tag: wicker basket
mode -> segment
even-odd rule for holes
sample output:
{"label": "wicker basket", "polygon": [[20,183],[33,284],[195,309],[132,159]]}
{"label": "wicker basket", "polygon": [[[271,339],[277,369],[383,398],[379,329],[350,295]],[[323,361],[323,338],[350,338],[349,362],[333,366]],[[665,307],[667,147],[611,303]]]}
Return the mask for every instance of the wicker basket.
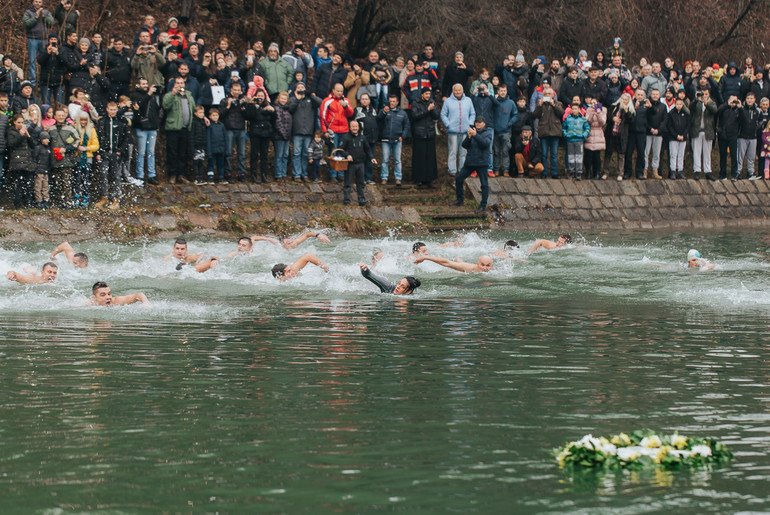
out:
{"label": "wicker basket", "polygon": [[343,172],[347,170],[349,162],[347,159],[347,154],[342,148],[338,148],[331,151],[330,157],[328,161],[328,165],[330,169],[338,172]]}

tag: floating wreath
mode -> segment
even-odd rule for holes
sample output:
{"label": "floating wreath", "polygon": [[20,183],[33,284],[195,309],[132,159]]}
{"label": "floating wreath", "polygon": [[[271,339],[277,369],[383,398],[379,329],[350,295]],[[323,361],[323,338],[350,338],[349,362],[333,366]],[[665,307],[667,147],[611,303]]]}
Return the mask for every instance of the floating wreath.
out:
{"label": "floating wreath", "polygon": [[732,459],[733,455],[724,444],[710,438],[698,438],[686,437],[677,433],[661,436],[650,430],[637,430],[629,434],[623,433],[610,437],[601,437],[597,438],[590,434],[577,441],[568,442],[562,447],[554,450],[554,454],[560,467],[588,467],[614,469],[638,469],[650,466],[657,466],[669,469],[673,469],[685,466],[696,467],[722,463]]}

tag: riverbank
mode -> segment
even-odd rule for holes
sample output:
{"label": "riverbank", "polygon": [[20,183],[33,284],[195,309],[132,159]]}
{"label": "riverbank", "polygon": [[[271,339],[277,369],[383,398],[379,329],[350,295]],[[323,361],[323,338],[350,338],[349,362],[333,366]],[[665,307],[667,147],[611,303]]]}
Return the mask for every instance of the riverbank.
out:
{"label": "riverbank", "polygon": [[366,188],[368,204],[363,207],[342,205],[342,185],[337,183],[319,183],[184,185],[167,185],[142,189],[127,186],[121,210],[8,210],[0,211],[0,242],[42,241],[67,239],[76,241],[97,238],[125,241],[146,238],[169,238],[189,233],[214,237],[227,237],[252,233],[284,235],[295,233],[306,227],[328,227],[349,235],[362,236],[392,233],[417,234],[471,230],[544,231],[611,229],[717,228],[770,225],[770,186],[764,181],[696,181],[691,179],[675,181],[584,181],[537,179],[490,178],[489,211],[481,215],[474,212],[480,199],[479,179],[469,179],[466,187],[470,194],[465,207],[453,208],[448,206],[454,199],[453,180],[445,176],[430,189],[418,189],[410,185],[371,185]]}

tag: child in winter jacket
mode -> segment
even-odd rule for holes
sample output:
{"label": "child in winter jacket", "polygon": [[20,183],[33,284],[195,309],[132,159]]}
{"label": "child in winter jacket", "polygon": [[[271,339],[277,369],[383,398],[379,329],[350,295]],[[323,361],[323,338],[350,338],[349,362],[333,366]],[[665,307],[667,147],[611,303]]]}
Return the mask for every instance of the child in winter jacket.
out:
{"label": "child in winter jacket", "polygon": [[46,131],[42,131],[39,136],[39,143],[35,148],[33,153],[34,167],[34,194],[36,207],[39,209],[47,209],[49,206],[49,181],[48,181],[53,155],[50,146],[50,134]]}
{"label": "child in winter jacket", "polygon": [[191,150],[193,161],[193,170],[195,178],[195,184],[201,185],[206,183],[204,176],[206,167],[207,137],[207,128],[205,122],[205,107],[201,105],[195,107],[194,112],[194,117],[192,122],[190,134],[191,142]]}
{"label": "child in winter jacket", "polygon": [[574,102],[571,107],[571,114],[563,121],[562,128],[562,135],[566,139],[567,145],[566,155],[568,171],[571,177],[577,180],[581,180],[583,164],[583,148],[584,140],[589,136],[591,129],[589,122],[580,112],[580,103]]}
{"label": "child in winter jacket", "polygon": [[309,173],[310,179],[314,182],[321,182],[319,178],[320,163],[323,158],[324,144],[322,133],[321,131],[315,131],[313,138],[310,143],[308,150]]}
{"label": "child in winter jacket", "polygon": [[690,112],[682,99],[676,98],[674,109],[667,113],[663,123],[664,131],[668,134],[669,140],[670,170],[669,175],[669,179],[684,179],[683,173],[684,157],[687,139],[689,135],[691,119]]}
{"label": "child in winter jacket", "polygon": [[206,140],[207,151],[208,157],[211,163],[208,180],[209,184],[214,182],[214,175],[213,168],[216,167],[218,182],[222,183],[226,180],[231,183],[233,182],[229,172],[225,170],[225,154],[227,153],[226,134],[226,129],[224,124],[220,122],[219,112],[217,108],[211,108],[209,114],[210,123],[207,129]]}

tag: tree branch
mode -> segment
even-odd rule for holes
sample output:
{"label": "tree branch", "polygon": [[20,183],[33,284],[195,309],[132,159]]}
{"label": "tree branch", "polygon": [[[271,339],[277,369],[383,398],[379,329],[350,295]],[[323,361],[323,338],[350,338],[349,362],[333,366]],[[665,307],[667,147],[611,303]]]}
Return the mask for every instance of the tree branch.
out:
{"label": "tree branch", "polygon": [[714,38],[711,42],[712,45],[716,47],[721,47],[729,40],[733,33],[737,28],[745,17],[749,12],[754,5],[759,3],[763,0],[750,0],[746,6],[727,33],[723,36],[719,38]]}

